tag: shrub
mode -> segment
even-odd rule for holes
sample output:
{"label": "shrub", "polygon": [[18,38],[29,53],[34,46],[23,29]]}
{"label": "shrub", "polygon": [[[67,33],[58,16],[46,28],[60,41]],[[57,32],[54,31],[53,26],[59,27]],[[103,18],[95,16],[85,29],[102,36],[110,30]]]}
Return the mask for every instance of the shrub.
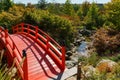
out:
{"label": "shrub", "polygon": [[17,24],[21,22],[22,22],[22,17],[24,13],[25,10],[24,7],[18,6],[15,6],[11,7],[6,13],[5,11],[1,12],[0,17],[0,26],[5,26],[5,25],[9,28],[7,29],[11,29],[12,26]]}
{"label": "shrub", "polygon": [[106,50],[108,50],[107,53],[108,55],[108,51],[110,53],[117,52],[119,50],[120,42],[120,33],[117,33],[116,31],[109,29],[102,28],[100,29],[95,33],[94,38],[94,47],[95,45],[97,52],[100,54],[98,55],[103,55],[104,54],[105,55]]}
{"label": "shrub", "polygon": [[24,17],[24,22],[36,25],[38,25],[40,29],[44,30],[46,32],[50,34],[48,35],[51,35],[55,39],[60,42],[60,40],[66,40],[67,45],[70,45],[68,44],[72,41],[73,37],[74,30],[70,21],[69,20],[56,15],[51,14],[47,11],[41,10],[36,10],[38,9],[34,10],[31,12],[26,12],[24,16],[25,18]]}

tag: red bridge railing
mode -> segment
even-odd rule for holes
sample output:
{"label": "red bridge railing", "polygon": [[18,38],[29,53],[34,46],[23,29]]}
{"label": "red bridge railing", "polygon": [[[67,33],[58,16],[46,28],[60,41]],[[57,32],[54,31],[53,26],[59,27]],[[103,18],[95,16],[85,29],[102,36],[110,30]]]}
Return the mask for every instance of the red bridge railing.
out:
{"label": "red bridge railing", "polygon": [[[6,55],[11,57],[9,57],[10,59],[8,60],[13,60],[14,58],[15,64],[18,70],[20,75],[21,75],[22,79],[24,79],[24,68],[22,66],[24,65],[21,64],[22,60],[22,56],[20,52],[16,46],[10,35],[8,34],[8,30],[3,28],[4,27],[0,27],[0,29],[1,33],[0,31],[1,38],[6,48],[6,50],[7,48],[10,54],[11,55]],[[11,64],[13,63],[8,63]]]}
{"label": "red bridge railing", "polygon": [[53,39],[47,34],[38,28],[38,26],[34,26],[29,24],[22,23],[20,24],[19,24],[13,27],[13,33],[22,34],[29,36],[31,38],[39,45],[44,49],[53,60],[56,64],[61,70],[62,72],[65,68],[65,46],[63,45],[61,46]]}

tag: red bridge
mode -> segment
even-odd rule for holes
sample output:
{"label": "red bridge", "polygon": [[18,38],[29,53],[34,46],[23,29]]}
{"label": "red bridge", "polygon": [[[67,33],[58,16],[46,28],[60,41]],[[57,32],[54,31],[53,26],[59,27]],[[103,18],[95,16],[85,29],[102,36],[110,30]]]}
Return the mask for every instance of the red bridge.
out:
{"label": "red bridge", "polygon": [[65,49],[64,45],[61,46],[54,40],[48,35],[44,32],[37,27],[39,26],[33,26],[29,24],[26,24],[22,23],[17,25],[12,28],[14,34],[9,34],[7,29],[0,27],[0,47],[1,49],[5,48],[6,49],[5,54],[6,55],[9,66],[13,64],[13,60],[15,63],[15,65],[18,71],[18,73],[21,77],[22,80],[46,80],[53,79],[55,80],[54,77],[55,76],[59,74],[64,71],[65,67]]}

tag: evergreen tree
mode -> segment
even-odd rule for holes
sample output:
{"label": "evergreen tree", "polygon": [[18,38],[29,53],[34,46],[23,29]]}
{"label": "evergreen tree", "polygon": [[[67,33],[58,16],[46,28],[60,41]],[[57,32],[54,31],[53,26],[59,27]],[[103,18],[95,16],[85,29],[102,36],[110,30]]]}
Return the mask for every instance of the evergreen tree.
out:
{"label": "evergreen tree", "polygon": [[85,19],[84,18],[87,14],[89,10],[90,4],[90,3],[86,1],[84,2],[83,2],[79,9],[77,13],[81,20]]}
{"label": "evergreen tree", "polygon": [[120,0],[112,0],[112,1],[105,5],[106,12],[106,16],[108,21],[106,22],[109,22],[108,27],[109,25],[111,29],[112,28],[116,30],[120,31]]}
{"label": "evergreen tree", "polygon": [[58,14],[62,14],[62,9],[61,4],[57,3],[49,3],[48,8],[49,12],[55,14],[60,15]]}
{"label": "evergreen tree", "polygon": [[94,29],[98,27],[100,25],[97,25],[98,21],[99,13],[99,8],[96,4],[96,3],[93,2],[89,9],[88,13],[87,14],[87,15],[84,20],[85,20],[85,26],[89,29]]}
{"label": "evergreen tree", "polygon": [[46,0],[39,0],[37,6],[38,8],[42,9],[46,9],[47,4],[46,6],[47,3]]}
{"label": "evergreen tree", "polygon": [[72,5],[70,0],[66,0],[65,4],[64,5],[64,9],[63,9],[65,14],[70,15],[70,16],[74,15],[75,11],[74,13],[74,9]]}
{"label": "evergreen tree", "polygon": [[13,6],[13,1],[11,0],[0,0],[0,10],[5,10],[5,11],[9,9],[9,8]]}

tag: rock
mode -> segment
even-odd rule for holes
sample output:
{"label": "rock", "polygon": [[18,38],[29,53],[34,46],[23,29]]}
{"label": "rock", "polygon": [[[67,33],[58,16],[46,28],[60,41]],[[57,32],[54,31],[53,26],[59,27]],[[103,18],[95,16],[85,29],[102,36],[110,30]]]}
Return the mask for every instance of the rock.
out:
{"label": "rock", "polygon": [[82,34],[78,34],[79,37],[82,37]]}
{"label": "rock", "polygon": [[98,71],[101,72],[111,72],[115,69],[118,64],[115,62],[111,60],[107,60],[103,59],[97,64],[96,69],[100,70]]}
{"label": "rock", "polygon": [[66,60],[71,60],[71,57],[67,55],[65,55]]}
{"label": "rock", "polygon": [[74,48],[75,47],[73,43],[70,43],[70,48]]}
{"label": "rock", "polygon": [[69,57],[72,56],[72,51],[67,51],[66,53]]}
{"label": "rock", "polygon": [[75,61],[66,61],[66,65],[68,69],[72,68],[73,67],[77,64]]}
{"label": "rock", "polygon": [[78,45],[75,40],[73,43],[75,46],[79,46]]}
{"label": "rock", "polygon": [[84,76],[85,77],[89,77],[94,76],[92,75],[96,73],[96,69],[92,66],[90,64],[89,66],[85,66],[82,68],[82,72]]}
{"label": "rock", "polygon": [[70,50],[74,53],[73,54],[76,52],[77,48],[78,47],[74,47]]}
{"label": "rock", "polygon": [[76,40],[77,45],[80,45],[81,41],[81,39],[77,39],[79,40]]}
{"label": "rock", "polygon": [[77,52],[75,53],[71,56],[71,60],[76,61],[74,62],[78,62],[78,60],[79,56],[78,56]]}

